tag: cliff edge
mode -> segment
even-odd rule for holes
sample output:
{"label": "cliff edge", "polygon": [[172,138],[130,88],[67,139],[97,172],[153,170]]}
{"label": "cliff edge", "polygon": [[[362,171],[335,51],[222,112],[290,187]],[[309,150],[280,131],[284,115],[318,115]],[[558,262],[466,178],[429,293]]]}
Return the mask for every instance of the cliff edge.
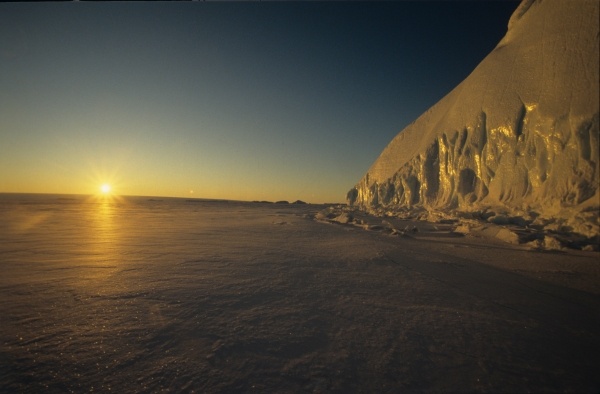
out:
{"label": "cliff edge", "polygon": [[368,210],[416,209],[447,214],[480,213],[487,217],[497,214],[520,217],[528,224],[564,231],[570,231],[590,237],[598,237],[600,200],[599,187],[599,1],[523,0],[510,19],[506,35],[495,48],[462,83],[402,131],[391,141],[358,184],[347,193],[348,204]]}

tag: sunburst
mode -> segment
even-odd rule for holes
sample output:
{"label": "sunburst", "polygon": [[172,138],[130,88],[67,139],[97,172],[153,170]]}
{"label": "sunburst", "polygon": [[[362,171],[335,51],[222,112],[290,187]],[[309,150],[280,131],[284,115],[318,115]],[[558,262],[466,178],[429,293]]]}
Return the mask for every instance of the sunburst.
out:
{"label": "sunburst", "polygon": [[108,195],[110,194],[112,189],[110,184],[106,183],[105,183],[100,186],[100,190],[103,195]]}

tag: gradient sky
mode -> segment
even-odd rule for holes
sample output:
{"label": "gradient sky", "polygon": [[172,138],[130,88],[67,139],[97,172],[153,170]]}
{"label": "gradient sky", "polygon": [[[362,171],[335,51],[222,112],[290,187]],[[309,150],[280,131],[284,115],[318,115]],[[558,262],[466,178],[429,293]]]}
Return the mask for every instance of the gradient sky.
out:
{"label": "gradient sky", "polygon": [[343,202],[347,191],[356,184],[394,136],[469,75],[505,34],[508,20],[519,2],[364,2],[158,3],[0,3],[0,192],[96,193],[102,182],[112,183],[115,193],[130,195],[171,196],[249,200],[302,200],[310,202]]}

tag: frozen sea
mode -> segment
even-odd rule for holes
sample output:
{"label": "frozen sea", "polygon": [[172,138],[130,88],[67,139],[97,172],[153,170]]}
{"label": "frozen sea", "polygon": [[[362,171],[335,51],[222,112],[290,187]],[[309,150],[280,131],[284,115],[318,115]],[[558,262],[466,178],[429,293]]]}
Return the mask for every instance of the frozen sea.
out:
{"label": "frozen sea", "polygon": [[598,253],[569,252],[543,253],[508,245],[460,237],[439,223],[406,238],[313,219],[323,206],[270,204],[138,197],[106,198],[73,196],[0,194],[0,392],[190,392],[217,393],[240,392],[335,393],[368,392],[600,392],[600,290]]}

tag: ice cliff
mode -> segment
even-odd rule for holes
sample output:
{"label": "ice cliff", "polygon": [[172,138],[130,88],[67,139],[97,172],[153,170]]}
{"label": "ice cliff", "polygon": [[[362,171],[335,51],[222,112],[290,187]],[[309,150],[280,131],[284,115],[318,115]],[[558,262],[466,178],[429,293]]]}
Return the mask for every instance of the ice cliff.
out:
{"label": "ice cliff", "polygon": [[598,236],[600,195],[599,190],[599,1],[524,0],[510,18],[506,35],[495,48],[466,79],[441,100],[398,134],[387,146],[362,179],[347,195],[349,204],[369,210],[412,209],[455,214],[470,212],[489,216],[499,214],[523,218],[526,222],[591,236]]}

